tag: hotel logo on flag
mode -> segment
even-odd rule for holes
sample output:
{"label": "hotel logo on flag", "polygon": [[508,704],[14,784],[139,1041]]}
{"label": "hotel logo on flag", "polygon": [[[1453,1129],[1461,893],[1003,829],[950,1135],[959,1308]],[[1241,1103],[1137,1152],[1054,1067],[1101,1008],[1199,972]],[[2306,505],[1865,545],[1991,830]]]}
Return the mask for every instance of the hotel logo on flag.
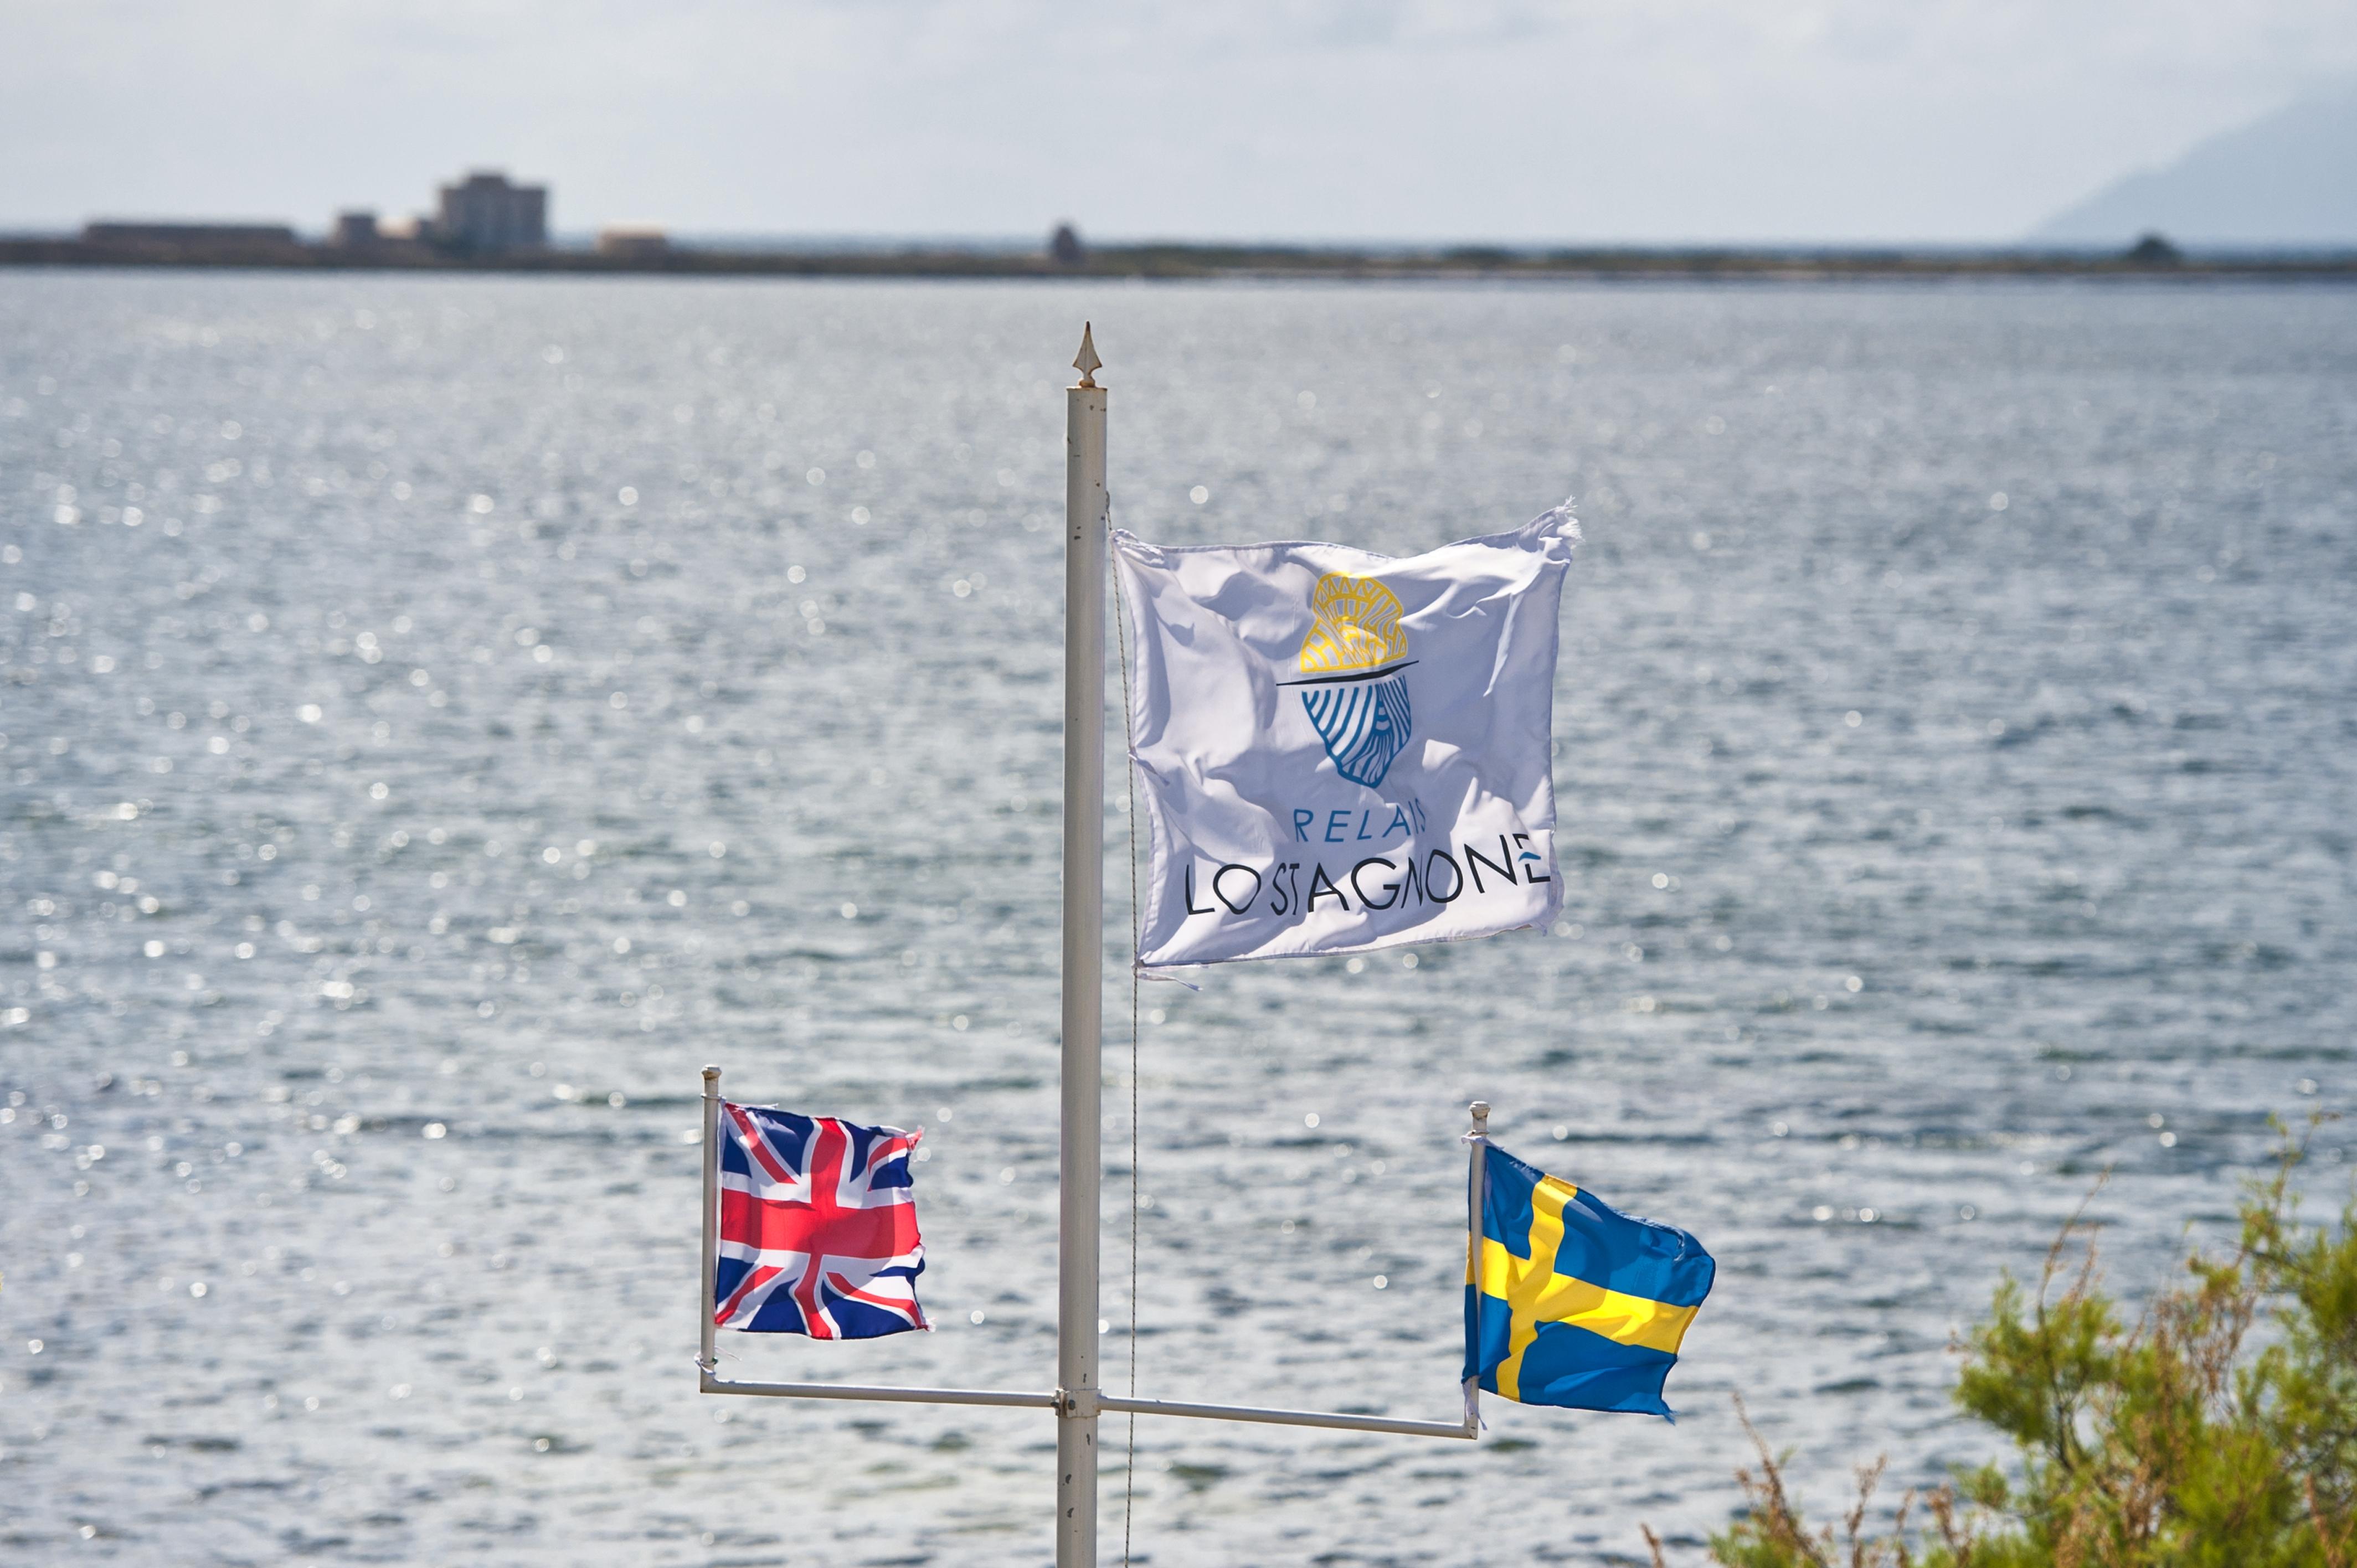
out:
{"label": "hotel logo on flag", "polygon": [[1112,538],[1138,652],[1131,753],[1145,789],[1153,844],[1137,957],[1149,967],[1357,951],[1418,941],[1469,938],[1552,920],[1563,900],[1554,854],[1551,724],[1561,585],[1578,532],[1561,508],[1514,532],[1396,559],[1321,542],[1189,549],[1156,546],[1117,530]]}
{"label": "hotel logo on flag", "polygon": [[1377,579],[1329,574],[1319,578],[1311,596],[1313,623],[1300,654],[1301,681],[1303,704],[1339,773],[1344,779],[1371,788],[1381,787],[1391,762],[1412,738],[1412,704],[1405,679],[1407,641],[1399,625],[1404,610],[1397,597]]}

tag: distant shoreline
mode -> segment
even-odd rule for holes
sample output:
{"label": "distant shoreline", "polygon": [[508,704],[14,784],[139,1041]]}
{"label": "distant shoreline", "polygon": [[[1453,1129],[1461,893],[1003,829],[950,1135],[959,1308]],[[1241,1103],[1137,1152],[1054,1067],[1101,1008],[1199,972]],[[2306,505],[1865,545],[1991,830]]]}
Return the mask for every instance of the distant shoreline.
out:
{"label": "distant shoreline", "polygon": [[2057,277],[2167,279],[2357,279],[2357,253],[2185,254],[2157,261],[2126,252],[2030,251],[1948,252],[1893,249],[1573,248],[1527,251],[1481,247],[1385,250],[1271,246],[1161,244],[1101,247],[1071,263],[1041,255],[931,247],[802,252],[678,247],[634,255],[557,249],[472,255],[398,242],[367,247],[309,243],[99,242],[79,238],[0,238],[0,267],[244,269],[324,273],[372,272],[694,277],[852,277],[1079,281],[1257,279],[1394,282],[1529,279],[1597,280],[1627,279],[1813,281],[1893,278]]}

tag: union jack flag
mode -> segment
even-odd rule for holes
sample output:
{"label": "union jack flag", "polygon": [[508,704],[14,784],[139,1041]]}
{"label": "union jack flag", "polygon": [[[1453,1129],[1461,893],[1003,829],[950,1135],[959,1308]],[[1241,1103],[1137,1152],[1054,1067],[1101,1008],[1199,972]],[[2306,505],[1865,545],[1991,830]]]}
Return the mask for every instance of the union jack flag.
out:
{"label": "union jack flag", "polygon": [[801,1333],[818,1338],[868,1337],[931,1326],[915,1297],[915,1280],[924,1266],[909,1165],[921,1133],[722,1101],[718,1250],[713,1299],[717,1326],[750,1332]]}

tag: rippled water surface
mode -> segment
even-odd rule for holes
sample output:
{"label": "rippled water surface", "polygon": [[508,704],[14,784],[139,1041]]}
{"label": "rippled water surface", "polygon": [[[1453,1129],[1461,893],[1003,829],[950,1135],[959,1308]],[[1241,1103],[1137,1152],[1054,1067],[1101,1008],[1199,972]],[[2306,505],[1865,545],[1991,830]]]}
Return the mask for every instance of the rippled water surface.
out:
{"label": "rippled water surface", "polygon": [[[1988,1450],[1949,1410],[1950,1337],[2112,1166],[2097,1199],[2113,1280],[2133,1288],[2225,1214],[2278,1113],[2351,1101],[2357,962],[2357,294],[2177,286],[1123,288],[11,274],[0,278],[0,1554],[21,1563],[1025,1563],[1046,1560],[1053,1436],[1045,1414],[722,1400],[693,1391],[696,1069],[712,1060],[745,1097],[931,1129],[919,1182],[938,1334],[848,1347],[731,1336],[732,1372],[1046,1388],[1052,1379],[1062,368],[1086,314],[1107,360],[1117,521],[1153,539],[1332,538],[1401,552],[1513,524],[1573,491],[1588,534],[1572,575],[1555,719],[1568,909],[1554,932],[1146,987],[1135,1088],[1144,1196],[1136,1378],[1149,1394],[1449,1415],[1455,1391],[1463,1103],[1491,1098],[1506,1146],[1706,1239],[1722,1272],[1670,1388],[1680,1424],[1491,1405],[1482,1445],[1149,1421],[1137,1429],[1135,1552],[1160,1564],[1630,1561],[1642,1520],[1688,1546],[1729,1513],[1739,1391],[1821,1505],[1879,1449],[1910,1483]],[[1126,1380],[1130,996],[1108,986],[1107,1361]],[[1110,974],[1126,939],[1124,800],[1107,811]],[[1123,1428],[1108,1423],[1107,1561],[1120,1540]],[[2349,1180],[2335,1127],[2313,1173],[2330,1194]]]}

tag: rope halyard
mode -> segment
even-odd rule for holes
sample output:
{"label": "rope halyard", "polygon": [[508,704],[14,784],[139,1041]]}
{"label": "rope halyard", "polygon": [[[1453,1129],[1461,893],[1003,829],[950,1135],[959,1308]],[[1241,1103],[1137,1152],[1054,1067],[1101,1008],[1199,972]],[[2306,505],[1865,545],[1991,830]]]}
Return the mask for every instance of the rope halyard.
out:
{"label": "rope halyard", "polygon": [[[1125,722],[1123,763],[1127,809],[1127,855],[1130,885],[1132,1014],[1130,1079],[1131,1116],[1129,1339],[1128,1394],[1136,1397],[1139,1251],[1140,970],[1135,959],[1140,926],[1138,902],[1136,811],[1134,767],[1128,755],[1135,739],[1129,660],[1126,644],[1126,605],[1116,564],[1114,569]],[[1128,1412],[1125,1447],[1123,1564],[1130,1568],[1136,1412]]]}

